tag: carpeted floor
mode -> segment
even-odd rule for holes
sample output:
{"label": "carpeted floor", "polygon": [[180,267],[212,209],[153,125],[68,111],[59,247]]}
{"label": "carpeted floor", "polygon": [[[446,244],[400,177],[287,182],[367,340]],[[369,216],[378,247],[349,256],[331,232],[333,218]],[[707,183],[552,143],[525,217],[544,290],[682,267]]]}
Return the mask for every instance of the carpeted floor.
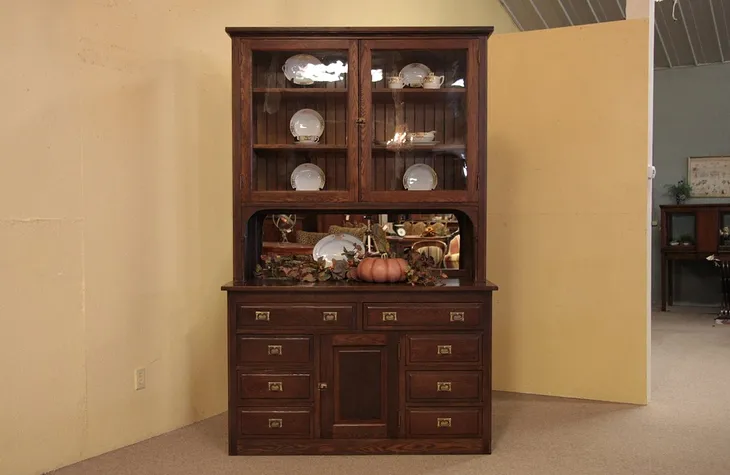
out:
{"label": "carpeted floor", "polygon": [[721,475],[730,474],[730,374],[725,366],[730,360],[730,324],[714,327],[711,313],[656,313],[653,320],[652,374],[653,402],[645,407],[500,393],[495,393],[494,454],[487,456],[379,456],[275,457],[229,457],[226,453],[226,420],[224,415],[58,470],[54,475],[316,475],[625,475]]}

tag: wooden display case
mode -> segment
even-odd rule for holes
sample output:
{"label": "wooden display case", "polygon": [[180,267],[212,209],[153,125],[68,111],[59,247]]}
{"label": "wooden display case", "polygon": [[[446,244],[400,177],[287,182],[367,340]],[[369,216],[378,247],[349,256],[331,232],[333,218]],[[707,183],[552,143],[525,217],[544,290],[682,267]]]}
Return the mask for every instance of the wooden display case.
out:
{"label": "wooden display case", "polygon": [[661,311],[666,311],[667,305],[673,305],[674,297],[674,263],[679,260],[706,260],[709,255],[730,253],[730,235],[723,236],[723,228],[730,227],[730,203],[718,204],[661,205],[661,232],[660,236],[661,248]]}
{"label": "wooden display case", "polygon": [[[232,41],[233,127],[233,280],[222,287],[228,294],[229,448],[230,455],[318,454],[435,454],[491,453],[491,354],[492,294],[498,287],[486,280],[486,124],[487,43],[492,27],[461,28],[323,28],[309,29],[227,28]],[[331,223],[327,216],[438,213],[455,217],[460,235],[459,269],[443,269],[448,275],[441,286],[432,287],[340,281],[307,284],[258,278],[254,273],[263,249],[282,248],[291,253],[306,246],[265,244],[268,217],[276,213],[316,214],[308,223]],[[443,86],[431,89],[422,87],[388,88],[388,80],[409,65],[425,65],[436,76],[443,76]],[[316,164],[324,176],[324,186],[318,191],[295,190],[291,173],[301,164]],[[425,164],[435,172],[437,182],[432,190],[408,190],[403,175],[415,164]],[[304,54],[316,57],[295,82],[283,72],[291,57]],[[320,133],[317,143],[298,143],[293,134],[306,129]],[[293,124],[292,117],[303,109],[316,111],[307,117],[321,117],[321,121]],[[435,131],[434,142],[413,144],[408,134]]]}

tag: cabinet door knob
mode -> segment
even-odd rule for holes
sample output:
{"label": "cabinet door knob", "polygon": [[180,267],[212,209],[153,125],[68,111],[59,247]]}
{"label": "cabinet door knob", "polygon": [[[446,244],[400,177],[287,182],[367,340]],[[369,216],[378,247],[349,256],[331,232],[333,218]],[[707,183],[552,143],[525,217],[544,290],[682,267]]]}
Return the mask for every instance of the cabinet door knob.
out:
{"label": "cabinet door knob", "polygon": [[333,322],[337,321],[337,317],[338,313],[337,312],[329,311],[325,311],[327,312],[323,312],[323,321],[328,322]]}
{"label": "cabinet door knob", "polygon": [[283,392],[283,383],[281,382],[268,382],[268,390],[271,392]]}
{"label": "cabinet door knob", "polygon": [[392,322],[397,321],[397,312],[382,312],[382,320],[385,322]]}
{"label": "cabinet door knob", "polygon": [[283,424],[283,423],[282,419],[268,419],[268,427],[274,429],[282,428]]}
{"label": "cabinet door knob", "polygon": [[327,389],[328,387],[327,383],[318,383],[318,389],[321,391],[323,391]]}

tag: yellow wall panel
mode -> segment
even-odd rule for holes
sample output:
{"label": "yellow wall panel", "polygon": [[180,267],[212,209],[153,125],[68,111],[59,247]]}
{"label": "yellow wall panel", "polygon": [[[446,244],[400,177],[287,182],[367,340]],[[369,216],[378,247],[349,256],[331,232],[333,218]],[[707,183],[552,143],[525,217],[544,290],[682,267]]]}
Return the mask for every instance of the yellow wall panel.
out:
{"label": "yellow wall panel", "polygon": [[489,61],[488,278],[501,286],[494,299],[494,388],[510,391],[636,403],[647,402],[647,200],[648,102],[649,98],[648,21],[632,20],[589,26],[496,36],[491,43]]}

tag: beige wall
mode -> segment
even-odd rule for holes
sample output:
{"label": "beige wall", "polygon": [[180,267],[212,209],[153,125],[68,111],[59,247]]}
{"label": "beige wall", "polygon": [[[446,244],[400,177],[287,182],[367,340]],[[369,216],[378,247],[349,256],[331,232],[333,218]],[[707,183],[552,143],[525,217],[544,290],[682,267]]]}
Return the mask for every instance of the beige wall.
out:
{"label": "beige wall", "polygon": [[488,277],[500,286],[494,306],[494,387],[510,391],[638,403],[647,402],[647,316],[648,301],[647,242],[648,222],[647,209],[648,115],[649,107],[648,20],[634,20],[494,37],[490,51],[488,204]]}
{"label": "beige wall", "polygon": [[[0,393],[0,474],[27,475],[65,465],[166,431],[226,410],[224,295],[218,287],[230,278],[230,45],[224,26],[370,25],[495,25],[498,33],[516,30],[496,1],[466,0],[455,4],[438,0],[421,0],[415,10],[406,2],[371,0],[354,11],[351,3],[335,0],[310,2],[222,0],[38,0],[31,2],[0,0],[0,54],[4,60],[0,79],[0,241],[0,372],[7,383]],[[136,367],[147,367],[147,390],[134,392],[133,373]]]}

